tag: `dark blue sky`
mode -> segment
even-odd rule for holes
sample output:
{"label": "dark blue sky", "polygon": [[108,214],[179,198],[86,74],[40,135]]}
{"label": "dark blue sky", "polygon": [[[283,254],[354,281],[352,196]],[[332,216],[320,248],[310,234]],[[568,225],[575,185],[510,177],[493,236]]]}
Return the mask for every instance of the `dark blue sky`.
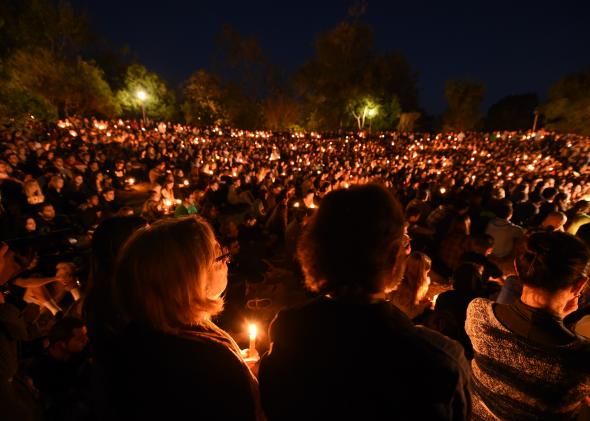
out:
{"label": "dark blue sky", "polygon": [[[567,73],[590,66],[590,1],[494,1],[474,0],[470,2],[432,1],[392,1],[369,1],[364,20],[373,25],[377,50],[401,50],[418,73],[421,103],[428,112],[439,113],[445,109],[444,82],[451,78],[470,77],[481,81],[487,85],[486,107],[506,95],[537,91],[543,98],[551,84]],[[292,71],[313,54],[313,44],[317,35],[332,28],[345,17],[350,1],[325,0],[288,2],[274,1],[211,1],[72,0],[73,4],[87,12],[99,33],[116,45],[128,45],[142,63],[163,76],[172,86],[176,86],[198,68],[207,67],[215,47],[215,39],[223,24],[229,24],[241,34],[257,36],[266,54],[277,63]]]}

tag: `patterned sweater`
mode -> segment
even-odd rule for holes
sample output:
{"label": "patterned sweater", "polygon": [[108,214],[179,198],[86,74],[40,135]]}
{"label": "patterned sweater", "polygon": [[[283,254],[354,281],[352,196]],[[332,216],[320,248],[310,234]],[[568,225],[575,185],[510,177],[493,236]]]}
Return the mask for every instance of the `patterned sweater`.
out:
{"label": "patterned sweater", "polygon": [[471,302],[467,310],[466,331],[472,342],[475,355],[472,363],[473,375],[473,414],[475,419],[494,420],[500,419],[521,420],[539,419],[548,420],[575,418],[580,409],[583,398],[590,394],[590,341],[579,338],[564,346],[542,346],[515,334],[502,325],[493,312],[493,302],[479,297]]}

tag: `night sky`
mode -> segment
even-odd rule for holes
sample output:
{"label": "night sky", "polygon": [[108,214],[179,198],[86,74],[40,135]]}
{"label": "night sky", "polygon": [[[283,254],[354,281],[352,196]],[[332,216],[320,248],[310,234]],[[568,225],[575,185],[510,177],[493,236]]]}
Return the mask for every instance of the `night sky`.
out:
{"label": "night sky", "polygon": [[[467,3],[440,1],[392,1],[370,1],[363,19],[374,27],[376,48],[380,51],[401,50],[419,73],[420,101],[429,113],[441,113],[446,105],[443,93],[445,80],[469,76],[487,85],[486,108],[505,95],[537,91],[544,98],[550,85],[566,73],[590,67],[590,1],[566,2],[556,0],[531,2],[516,0],[511,2],[474,0]],[[199,67],[207,68],[215,48],[215,38],[224,24],[229,24],[243,36],[257,36],[265,52],[275,63],[293,71],[313,53],[313,44],[317,35],[332,28],[345,17],[351,1],[324,0],[287,2],[275,1],[203,1],[71,0],[74,5],[87,12],[97,31],[115,46],[128,45],[142,64],[162,75],[172,87],[176,87]]]}

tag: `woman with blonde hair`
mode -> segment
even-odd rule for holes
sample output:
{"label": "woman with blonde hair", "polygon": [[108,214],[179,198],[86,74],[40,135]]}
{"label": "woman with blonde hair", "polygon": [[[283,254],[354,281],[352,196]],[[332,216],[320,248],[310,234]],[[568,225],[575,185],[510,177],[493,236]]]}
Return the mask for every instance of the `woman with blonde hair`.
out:
{"label": "woman with blonde hair", "polygon": [[37,180],[31,179],[24,183],[24,192],[27,198],[27,202],[31,205],[39,205],[45,201],[45,197]]}
{"label": "woman with blonde hair", "polygon": [[119,257],[112,286],[117,332],[107,364],[107,385],[109,405],[114,418],[150,419],[161,416],[177,419],[192,415],[202,419],[257,419],[257,382],[241,357],[240,349],[228,334],[213,323],[212,318],[223,310],[223,293],[227,284],[227,254],[223,253],[209,224],[197,215],[183,218],[162,220],[135,232],[124,246]]}
{"label": "woman with blonde hair", "polygon": [[426,254],[419,252],[412,252],[406,260],[405,265],[405,273],[397,289],[391,293],[391,302],[406,314],[411,320],[420,315],[428,308],[432,305],[430,300],[425,299],[430,283],[429,273],[431,268],[431,260]]}

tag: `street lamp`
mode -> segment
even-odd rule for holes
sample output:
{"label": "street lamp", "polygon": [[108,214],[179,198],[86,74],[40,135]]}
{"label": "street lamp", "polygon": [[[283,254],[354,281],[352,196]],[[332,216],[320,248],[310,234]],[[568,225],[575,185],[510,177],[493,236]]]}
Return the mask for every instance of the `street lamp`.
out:
{"label": "street lamp", "polygon": [[141,105],[143,117],[144,124],[146,124],[146,115],[145,111],[144,102],[146,100],[147,96],[146,92],[143,90],[139,90],[138,92],[137,90],[136,96],[139,100]]}

